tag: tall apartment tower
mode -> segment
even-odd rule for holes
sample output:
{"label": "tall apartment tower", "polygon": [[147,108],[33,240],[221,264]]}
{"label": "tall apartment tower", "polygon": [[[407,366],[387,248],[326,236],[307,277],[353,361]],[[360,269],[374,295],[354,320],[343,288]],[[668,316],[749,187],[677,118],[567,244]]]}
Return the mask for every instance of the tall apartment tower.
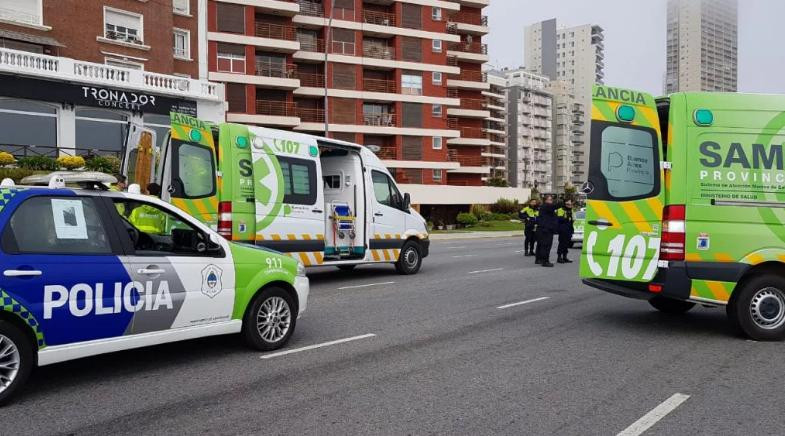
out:
{"label": "tall apartment tower", "polygon": [[551,80],[564,82],[582,110],[583,122],[571,137],[573,154],[572,181],[575,185],[585,181],[589,154],[588,143],[590,124],[590,111],[582,109],[591,107],[591,87],[596,83],[602,84],[604,80],[604,31],[599,25],[584,25],[567,28],[558,28],[555,18],[526,26],[524,38],[525,52],[524,51],[525,68],[529,71],[549,77]]}
{"label": "tall apartment tower", "polygon": [[552,96],[548,89],[550,81],[548,77],[536,74],[520,69],[504,70],[492,74],[503,74],[506,80],[507,90],[507,150],[508,182],[511,187],[536,188],[541,192],[551,192],[554,188],[552,174]]}
{"label": "tall apartment tower", "polygon": [[506,78],[502,75],[489,72],[486,79],[490,88],[482,93],[486,98],[488,108],[490,115],[485,121],[484,129],[488,140],[488,146],[483,149],[482,157],[486,159],[490,169],[490,178],[509,181],[507,176],[507,91]]}
{"label": "tall apartment tower", "polygon": [[702,91],[733,92],[737,90],[738,0],[669,0],[667,6],[667,42],[665,88],[666,94],[681,91]]}
{"label": "tall apartment tower", "polygon": [[[434,1],[308,0],[208,0],[208,61],[211,80],[227,83],[228,121],[324,135],[327,120],[331,137],[378,147],[377,153],[400,183],[431,184],[481,185],[491,172],[482,151],[490,144],[483,124],[490,115],[482,92],[489,90],[481,69],[488,60],[487,49],[481,38],[488,33],[487,19],[481,12],[490,0]],[[325,88],[329,100],[325,109]]]}

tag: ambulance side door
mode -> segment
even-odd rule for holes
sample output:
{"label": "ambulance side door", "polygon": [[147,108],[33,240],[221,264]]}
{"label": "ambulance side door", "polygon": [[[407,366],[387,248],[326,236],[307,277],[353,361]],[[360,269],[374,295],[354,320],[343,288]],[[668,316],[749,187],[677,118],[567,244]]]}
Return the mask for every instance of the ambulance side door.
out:
{"label": "ambulance side door", "polygon": [[[112,197],[107,207],[116,211],[113,217],[118,233],[122,236],[126,252],[123,261],[133,282],[138,286],[143,303],[139,303],[130,333],[137,334],[186,327],[194,327],[230,320],[234,304],[234,267],[226,241],[212,242],[207,231],[197,225],[196,219],[174,208],[165,207],[157,203],[123,197]],[[135,210],[144,207],[146,216],[143,220]]]}
{"label": "ambulance side door", "polygon": [[[121,250],[105,209],[98,198],[89,196],[75,196],[64,189],[61,195],[28,196],[24,194],[13,195],[3,208],[13,214],[2,214],[2,254],[0,258],[0,300],[4,309],[12,311],[28,324],[36,334],[39,347],[71,344],[85,341],[106,339],[126,335],[132,321],[132,313],[126,310],[121,297],[115,297],[116,287],[128,284],[129,278],[118,256]],[[4,198],[14,191],[3,189]]]}

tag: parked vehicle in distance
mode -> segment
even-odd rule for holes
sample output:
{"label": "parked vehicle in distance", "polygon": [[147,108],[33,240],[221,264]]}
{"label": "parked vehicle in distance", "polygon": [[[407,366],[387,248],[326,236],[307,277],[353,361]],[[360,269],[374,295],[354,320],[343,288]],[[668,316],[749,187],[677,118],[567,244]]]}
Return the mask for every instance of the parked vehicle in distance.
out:
{"label": "parked vehicle in distance", "polygon": [[725,307],[730,323],[755,340],[780,340],[785,338],[785,216],[781,211],[785,202],[785,173],[783,162],[784,95],[682,92],[655,100],[650,95],[632,90],[594,86],[593,98],[589,176],[583,190],[588,193],[584,246],[580,273],[586,284],[617,294],[648,300],[654,308],[667,313],[685,313],[697,304]]}
{"label": "parked vehicle in distance", "polygon": [[585,216],[585,208],[581,208],[580,210],[576,211],[574,217],[573,226],[574,232],[571,239],[571,248],[575,246],[575,244],[582,244],[584,236]]}
{"label": "parked vehicle in distance", "polygon": [[150,196],[93,189],[72,189],[65,186],[64,179],[93,187],[115,178],[97,173],[56,173],[25,179],[33,183],[54,180],[47,187],[3,186],[0,190],[2,205],[0,212],[0,367],[0,403],[7,401],[23,386],[33,367],[117,351],[214,335],[241,333],[250,346],[259,350],[272,350],[284,346],[294,332],[298,317],[305,311],[310,287],[301,262],[268,250],[227,241],[198,220],[168,204]]}
{"label": "parked vehicle in distance", "polygon": [[132,125],[123,163],[123,173],[133,182],[146,186],[148,181],[158,183],[163,187],[162,198],[211,226],[228,239],[270,248],[287,254],[309,266],[333,266],[348,270],[365,263],[393,263],[401,274],[417,274],[429,252],[429,237],[424,219],[411,206],[410,195],[401,193],[391,174],[374,153],[362,145],[299,133],[231,123],[213,125],[185,115],[172,113],[170,138],[164,144],[159,158],[154,158],[154,132]]}

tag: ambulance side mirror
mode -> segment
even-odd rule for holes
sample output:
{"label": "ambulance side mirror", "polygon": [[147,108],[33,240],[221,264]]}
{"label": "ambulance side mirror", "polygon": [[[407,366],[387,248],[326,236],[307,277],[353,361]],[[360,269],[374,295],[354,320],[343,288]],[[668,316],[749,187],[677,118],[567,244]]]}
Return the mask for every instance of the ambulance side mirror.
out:
{"label": "ambulance side mirror", "polygon": [[411,205],[411,198],[409,193],[404,193],[404,196],[403,203],[402,207],[404,211],[408,211],[410,209]]}
{"label": "ambulance side mirror", "polygon": [[209,233],[209,241],[214,244],[220,246],[220,243],[221,239],[217,234],[213,233]]}

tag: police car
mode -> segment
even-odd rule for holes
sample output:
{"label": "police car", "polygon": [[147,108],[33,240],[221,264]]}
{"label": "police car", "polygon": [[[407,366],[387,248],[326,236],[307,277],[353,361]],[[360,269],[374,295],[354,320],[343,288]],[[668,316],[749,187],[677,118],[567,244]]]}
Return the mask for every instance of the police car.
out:
{"label": "police car", "polygon": [[[293,334],[297,318],[305,311],[310,286],[302,263],[273,251],[229,242],[191,216],[156,198],[137,194],[107,191],[102,183],[114,182],[114,178],[100,173],[55,173],[23,181],[35,184],[48,181],[48,186],[16,186],[5,181],[0,185],[0,373],[0,404],[8,400],[25,382],[33,367],[110,352],[213,335],[241,333],[251,347],[261,350],[281,348]],[[80,184],[82,189],[68,188],[65,182]]]}

